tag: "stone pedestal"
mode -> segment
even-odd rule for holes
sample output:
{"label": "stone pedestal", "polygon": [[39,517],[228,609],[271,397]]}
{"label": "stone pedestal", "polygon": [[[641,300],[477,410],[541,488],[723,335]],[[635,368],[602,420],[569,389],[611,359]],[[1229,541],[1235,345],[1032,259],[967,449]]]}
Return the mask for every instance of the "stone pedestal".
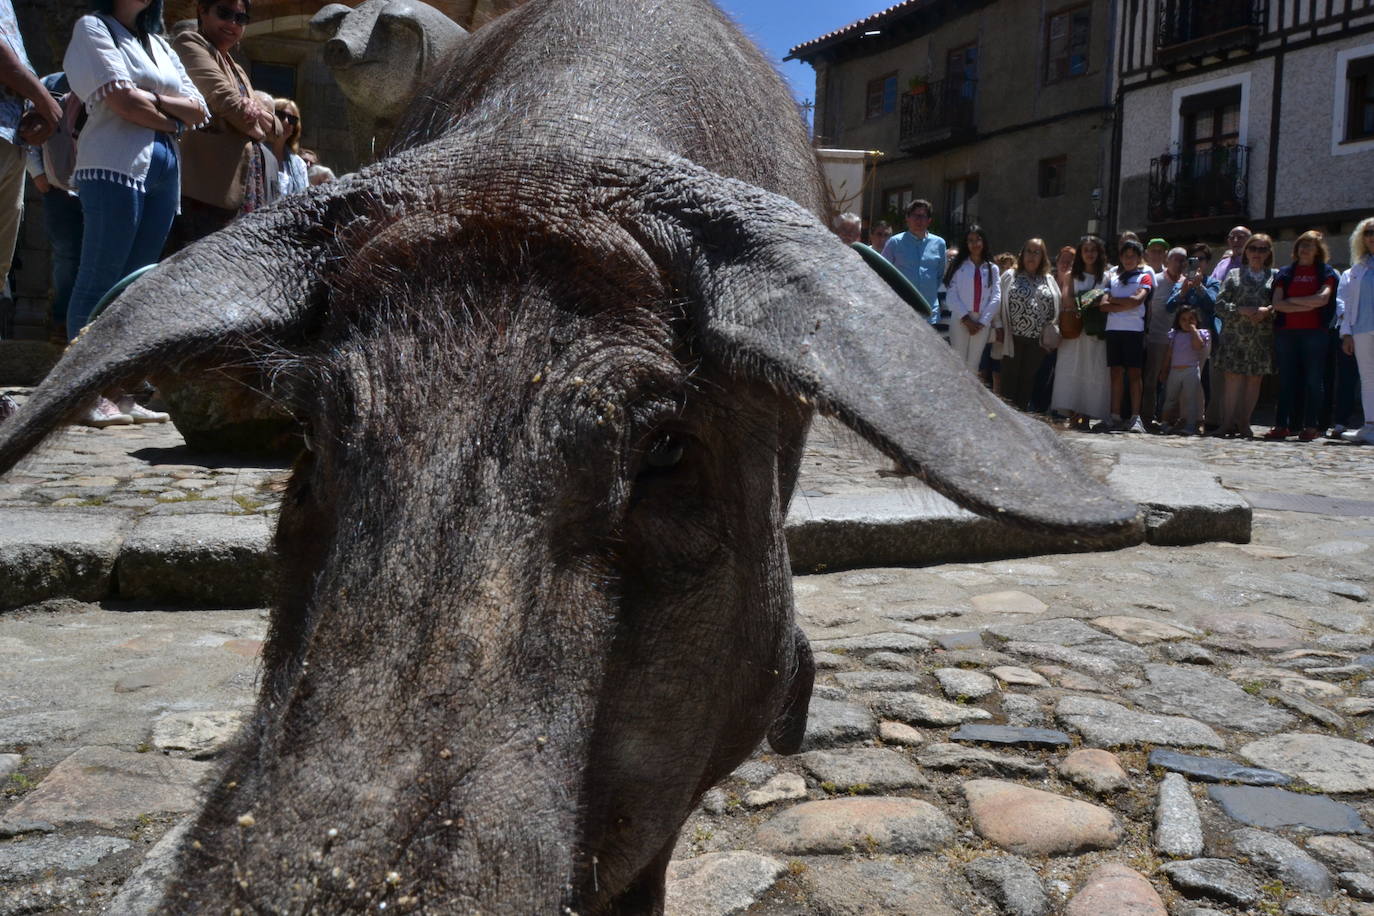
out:
{"label": "stone pedestal", "polygon": [[255,372],[248,370],[220,370],[207,374],[157,376],[155,383],[174,424],[190,448],[196,451],[291,457],[303,447],[297,424],[287,412],[261,393],[266,387],[264,380]]}
{"label": "stone pedestal", "polygon": [[0,340],[0,385],[35,386],[43,379],[61,355],[62,348],[42,340]]}

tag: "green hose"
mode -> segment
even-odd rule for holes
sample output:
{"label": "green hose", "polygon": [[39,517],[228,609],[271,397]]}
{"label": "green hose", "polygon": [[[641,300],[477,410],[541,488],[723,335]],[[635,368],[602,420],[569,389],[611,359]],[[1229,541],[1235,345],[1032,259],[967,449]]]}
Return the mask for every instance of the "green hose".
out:
{"label": "green hose", "polygon": [[928,319],[932,312],[931,307],[916,287],[896,267],[873,248],[860,242],[854,242],[850,247],[860,254],[872,269],[906,302],[921,315]]}
{"label": "green hose", "polygon": [[136,270],[125,277],[108,290],[95,306],[87,320],[88,324],[92,321],[133,282],[157,265],[150,264]]}

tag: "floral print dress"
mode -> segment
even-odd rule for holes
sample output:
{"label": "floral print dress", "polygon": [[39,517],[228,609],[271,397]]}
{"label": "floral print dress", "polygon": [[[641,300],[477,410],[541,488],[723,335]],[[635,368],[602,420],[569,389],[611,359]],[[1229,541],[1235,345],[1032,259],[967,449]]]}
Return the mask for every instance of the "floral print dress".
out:
{"label": "floral print dress", "polygon": [[1269,375],[1275,373],[1274,356],[1275,331],[1272,312],[1257,324],[1242,316],[1240,309],[1250,307],[1256,308],[1271,306],[1273,281],[1277,271],[1268,268],[1257,276],[1245,268],[1237,268],[1229,271],[1217,299],[1216,313],[1222,320],[1222,345],[1215,357],[1217,369],[1229,373],[1251,376]]}

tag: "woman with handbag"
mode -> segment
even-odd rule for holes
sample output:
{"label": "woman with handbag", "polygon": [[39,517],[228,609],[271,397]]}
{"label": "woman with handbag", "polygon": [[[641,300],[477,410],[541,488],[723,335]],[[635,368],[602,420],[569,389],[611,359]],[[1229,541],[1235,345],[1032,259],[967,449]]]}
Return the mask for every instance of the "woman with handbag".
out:
{"label": "woman with handbag", "polygon": [[185,173],[182,185],[182,207],[169,249],[174,251],[227,225],[236,216],[266,205],[277,178],[268,172],[268,163],[261,142],[274,137],[280,129],[273,111],[257,100],[245,71],[229,56],[251,18],[251,0],[197,0],[197,28],[179,33],[171,44],[208,105],[212,116],[208,126],[183,138]]}
{"label": "woman with handbag", "polygon": [[[177,208],[182,160],[176,138],[185,129],[207,121],[206,104],[162,35],[162,0],[94,0],[94,12],[77,20],[62,63],[72,90],[84,101],[89,115],[81,133],[73,177],[78,189],[84,220],[79,266],[68,308],[67,329],[74,336],[81,331],[100,299],[123,277],[158,260]],[[168,415],[146,410],[119,391],[106,391],[83,416],[80,422],[96,427],[165,421]]]}
{"label": "woman with handbag", "polygon": [[1060,303],[1060,290],[1050,271],[1050,262],[1044,240],[1032,237],[1022,247],[1016,268],[1002,277],[1000,324],[992,354],[1001,360],[1002,395],[1019,409],[1026,411],[1033,393],[1036,375],[1047,352],[1058,344],[1058,334],[1054,326]]}
{"label": "woman with handbag", "polygon": [[1061,283],[1061,331],[1066,318],[1065,311],[1074,313],[1068,321],[1071,333],[1075,324],[1082,329],[1076,334],[1064,334],[1059,348],[1051,399],[1051,409],[1071,415],[1070,428],[1087,431],[1093,421],[1105,418],[1109,412],[1110,375],[1107,366],[1105,338],[1094,335],[1084,328],[1079,310],[1079,299],[1087,291],[1104,288],[1108,267],[1104,240],[1090,234],[1081,239],[1072,269]]}

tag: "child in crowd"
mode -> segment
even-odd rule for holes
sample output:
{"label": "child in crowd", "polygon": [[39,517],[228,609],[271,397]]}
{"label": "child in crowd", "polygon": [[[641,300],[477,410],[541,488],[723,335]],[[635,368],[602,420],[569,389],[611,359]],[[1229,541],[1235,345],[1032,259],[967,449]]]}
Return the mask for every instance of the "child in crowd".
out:
{"label": "child in crowd", "polygon": [[1198,433],[1204,407],[1201,368],[1208,358],[1211,340],[1211,332],[1198,326],[1198,312],[1193,306],[1184,304],[1177,307],[1169,334],[1169,358],[1165,369],[1160,372],[1160,380],[1165,383],[1165,401],[1161,417],[1165,423],[1176,420],[1169,432],[1186,436]]}
{"label": "child in crowd", "polygon": [[[1137,239],[1125,237],[1120,244],[1120,265],[1107,271],[1108,293],[1101,311],[1107,312],[1106,333],[1106,350],[1110,379],[1110,402],[1111,418],[1093,427],[1094,431],[1107,432],[1121,430],[1142,434],[1146,432],[1140,413],[1143,389],[1142,380],[1145,357],[1145,343],[1147,300],[1153,291],[1154,274],[1143,262],[1143,247]],[[1130,421],[1124,421],[1120,406],[1124,396],[1129,405]]]}

